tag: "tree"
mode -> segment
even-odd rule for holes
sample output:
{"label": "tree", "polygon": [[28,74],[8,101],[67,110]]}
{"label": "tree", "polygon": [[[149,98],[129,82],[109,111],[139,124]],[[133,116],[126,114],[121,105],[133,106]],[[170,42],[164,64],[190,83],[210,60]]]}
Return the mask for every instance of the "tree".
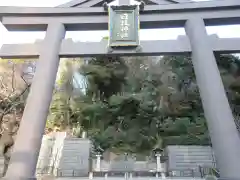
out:
{"label": "tree", "polygon": [[87,95],[95,99],[104,100],[106,100],[114,94],[118,93],[122,91],[122,85],[126,82],[125,78],[128,70],[126,65],[125,64],[123,59],[118,57],[104,56],[102,56],[98,58],[93,58],[89,60],[87,64],[83,65],[81,69],[81,74],[85,76],[88,82]]}
{"label": "tree", "polygon": [[0,148],[0,152],[4,157],[4,164],[3,177],[5,174],[7,169],[11,154],[11,149],[14,144],[14,139],[18,129],[20,122],[21,117],[24,109],[25,103],[30,85],[23,77],[23,69],[26,64],[20,64],[15,61],[10,61],[9,59],[8,63],[4,62],[1,62],[0,71],[0,83],[1,88],[0,95],[0,119],[1,129]]}
{"label": "tree", "polygon": [[[186,56],[141,57],[126,57],[122,58],[116,57],[103,56],[96,58],[91,58],[84,64],[81,67],[77,65],[77,72],[84,76],[86,83],[86,89],[85,93],[80,92],[71,96],[71,102],[68,107],[71,114],[71,120],[70,124],[78,124],[83,131],[87,131],[89,137],[93,142],[96,148],[113,151],[119,153],[124,152],[145,154],[156,148],[163,148],[168,145],[211,145],[208,133],[206,121],[204,117],[203,110],[194,72],[190,57]],[[226,90],[230,99],[231,96],[231,106],[237,107],[238,97],[238,85],[236,76],[239,70],[239,60],[236,56],[222,55],[217,57],[217,60]],[[61,101],[54,101],[59,103]]]}

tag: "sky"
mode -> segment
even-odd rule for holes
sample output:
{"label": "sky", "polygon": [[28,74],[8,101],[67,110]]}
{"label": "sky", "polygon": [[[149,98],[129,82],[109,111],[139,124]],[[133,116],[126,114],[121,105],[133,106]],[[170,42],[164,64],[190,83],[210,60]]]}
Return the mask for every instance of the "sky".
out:
{"label": "sky", "polygon": [[[45,35],[45,32],[8,32],[0,22],[0,48],[3,44],[26,43],[34,43],[38,39],[43,39]],[[144,30],[140,30],[140,40],[159,40],[176,39],[178,35],[185,35],[185,32],[183,28],[175,28],[173,29],[160,29]],[[16,6],[39,7],[54,7],[67,2],[70,0],[0,0],[0,6]],[[108,36],[108,31],[82,31],[80,32],[67,32],[65,38],[71,38],[75,41],[84,41],[82,42],[88,41],[95,42],[100,41],[103,37]],[[207,27],[208,34],[216,34],[222,38],[240,37],[240,25],[228,25],[230,26],[225,26]],[[116,0],[114,3],[115,4],[119,3]],[[199,1],[201,0],[196,0]]]}

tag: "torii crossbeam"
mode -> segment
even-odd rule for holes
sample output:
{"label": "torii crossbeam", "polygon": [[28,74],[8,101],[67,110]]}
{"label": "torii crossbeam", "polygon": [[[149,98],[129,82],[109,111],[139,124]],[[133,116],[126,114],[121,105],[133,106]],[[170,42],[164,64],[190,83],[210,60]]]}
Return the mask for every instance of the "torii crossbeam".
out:
{"label": "torii crossbeam", "polygon": [[[0,16],[2,16],[2,23],[8,30],[15,31],[27,31],[32,30],[41,31],[46,30],[48,24],[53,23],[62,23],[67,31],[82,30],[108,30],[108,16],[106,11],[102,7],[66,8],[35,8],[13,7],[0,7]],[[144,11],[140,13],[141,29],[176,27],[184,27],[185,23],[189,18],[196,17],[204,19],[206,26],[213,25],[219,25],[236,24],[240,22],[239,13],[240,1],[236,0],[223,0],[221,1],[212,1],[191,3],[163,5],[153,5],[145,6]]]}
{"label": "torii crossbeam", "polygon": [[[72,0],[72,1],[62,4],[56,7],[68,7],[66,8],[73,7],[98,7],[103,5],[104,1],[102,0]],[[156,5],[171,4],[186,3],[193,2],[190,0],[144,0],[145,3],[149,5]],[[107,3],[110,3],[114,0],[106,0]],[[141,0],[136,0],[139,1]]]}
{"label": "torii crossbeam", "polygon": [[[142,47],[141,51],[127,50],[115,50],[109,54],[118,55],[149,55],[172,54],[182,54],[191,53],[193,64],[205,114],[207,121],[212,143],[221,177],[230,180],[240,180],[240,139],[235,125],[234,120],[225,92],[215,58],[214,53],[233,53],[240,52],[240,38],[223,39],[213,36],[208,36],[206,30],[205,26],[212,25],[240,24],[240,0],[228,0],[201,2],[190,2],[180,3],[184,0],[149,0],[144,3],[149,5],[145,6],[143,11],[140,12],[140,25],[141,29],[147,29],[171,27],[184,27],[186,31],[187,37],[180,37],[176,40],[160,41],[142,41],[140,44]],[[35,170],[49,108],[52,97],[53,86],[55,82],[59,61],[59,57],[88,56],[96,56],[108,54],[106,42],[92,43],[73,42],[69,40],[63,40],[67,30],[107,30],[108,26],[108,13],[101,7],[106,1],[93,0],[93,1],[75,0],[64,5],[54,8],[1,7],[0,8],[0,18],[4,26],[10,31],[46,31],[46,38],[41,42],[33,44],[13,45],[3,45],[0,51],[0,57],[5,58],[39,57],[36,73],[34,77],[30,92],[24,112],[7,174],[7,178],[15,180],[26,180],[30,178],[35,178]],[[120,4],[129,4],[128,0],[120,0]]]}

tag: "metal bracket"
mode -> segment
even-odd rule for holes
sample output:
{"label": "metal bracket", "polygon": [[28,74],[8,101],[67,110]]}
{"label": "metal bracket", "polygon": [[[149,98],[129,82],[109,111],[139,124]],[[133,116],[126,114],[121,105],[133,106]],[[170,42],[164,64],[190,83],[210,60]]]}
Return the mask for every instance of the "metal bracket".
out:
{"label": "metal bracket", "polygon": [[140,45],[136,47],[135,51],[138,52],[142,52],[142,47]]}
{"label": "metal bracket", "polygon": [[112,53],[114,50],[112,47],[108,46],[107,49],[107,53]]}
{"label": "metal bracket", "polygon": [[104,2],[102,6],[103,6],[104,10],[104,11],[108,11],[108,4],[106,0],[104,0]]}
{"label": "metal bracket", "polygon": [[142,11],[144,10],[145,2],[141,0],[140,3],[139,7],[141,12]]}

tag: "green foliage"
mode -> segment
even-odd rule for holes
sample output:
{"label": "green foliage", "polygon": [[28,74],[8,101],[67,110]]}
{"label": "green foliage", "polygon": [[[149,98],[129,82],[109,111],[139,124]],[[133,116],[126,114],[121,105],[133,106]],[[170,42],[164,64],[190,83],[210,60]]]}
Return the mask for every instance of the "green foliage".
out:
{"label": "green foliage", "polygon": [[[190,57],[180,56],[165,56],[160,58],[146,57],[122,58],[117,57],[101,56],[103,57],[93,58],[83,65],[76,68],[78,72],[84,76],[87,82],[86,93],[69,94],[71,91],[60,93],[56,93],[52,105],[49,122],[51,118],[56,122],[60,122],[62,126],[67,122],[68,126],[74,127],[79,126],[79,135],[82,130],[87,131],[88,137],[92,139],[96,148],[100,147],[104,150],[109,149],[115,152],[146,153],[156,148],[162,148],[168,145],[209,145],[210,141],[208,133],[206,121],[203,115],[203,110],[194,72]],[[236,106],[239,101],[238,89],[240,85],[237,78],[233,77],[238,75],[240,67],[239,59],[235,56],[223,55],[217,59],[223,79],[228,83],[230,78],[235,80],[225,86],[232,106]]]}
{"label": "green foliage", "polygon": [[95,99],[104,100],[108,99],[110,97],[114,94],[121,92],[122,86],[125,82],[125,78],[128,70],[122,58],[114,57],[102,56],[102,57],[95,59],[97,58],[92,58],[87,64],[82,66],[81,69],[81,74],[85,76],[88,82],[87,95]]}

